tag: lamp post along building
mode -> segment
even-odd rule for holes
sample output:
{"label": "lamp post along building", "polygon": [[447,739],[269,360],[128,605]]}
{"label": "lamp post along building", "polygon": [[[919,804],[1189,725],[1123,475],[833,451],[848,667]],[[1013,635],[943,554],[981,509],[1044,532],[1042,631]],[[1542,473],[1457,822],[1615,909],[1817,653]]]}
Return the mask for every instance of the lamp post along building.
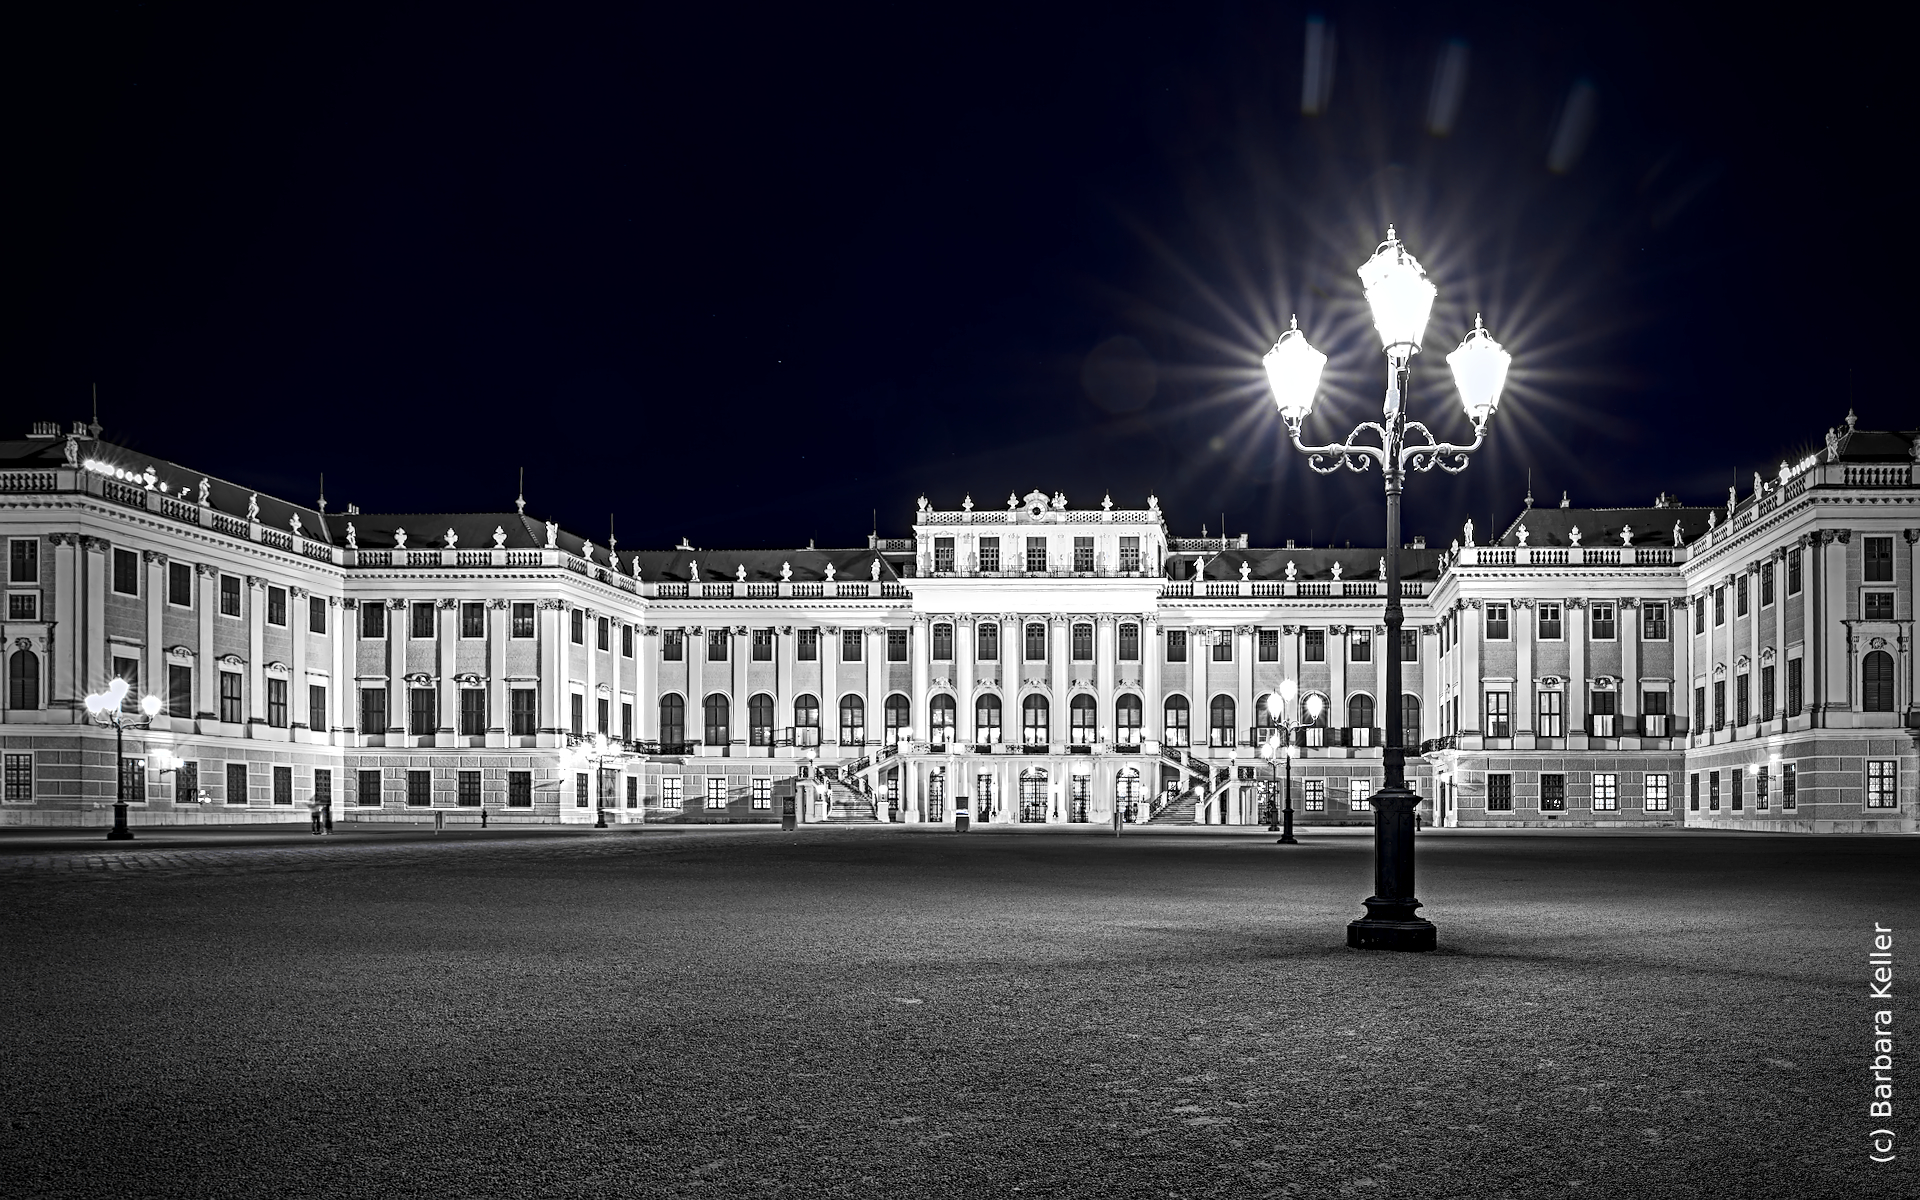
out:
{"label": "lamp post along building", "polygon": [[[1712,508],[1661,500],[1641,508],[1528,508],[1498,535],[1402,548],[1402,694],[1386,696],[1383,549],[1250,548],[1245,537],[1174,538],[1159,505],[1074,507],[1059,492],[1009,496],[1004,508],[918,506],[910,536],[836,549],[620,551],[524,513],[343,513],[284,501],[48,423],[0,446],[0,525],[8,550],[3,824],[102,826],[124,779],[134,825],[301,820],[316,801],[345,821],[419,820],[430,810],[543,822],[774,821],[790,798],[800,822],[1051,823],[1258,824],[1273,772],[1256,753],[1270,736],[1267,698],[1290,680],[1321,714],[1294,732],[1293,805],[1299,824],[1372,823],[1388,704],[1397,702],[1424,819],[1447,825],[1687,825],[1809,831],[1914,832],[1920,668],[1913,649],[1920,432],[1855,431],[1851,417],[1820,452]],[[119,754],[81,702],[117,678],[165,703]]]}

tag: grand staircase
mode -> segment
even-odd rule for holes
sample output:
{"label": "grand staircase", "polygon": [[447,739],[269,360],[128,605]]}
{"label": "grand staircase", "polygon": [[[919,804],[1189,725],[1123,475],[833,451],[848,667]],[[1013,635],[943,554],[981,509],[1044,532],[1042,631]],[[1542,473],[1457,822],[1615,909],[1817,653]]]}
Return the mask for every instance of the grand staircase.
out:
{"label": "grand staircase", "polygon": [[843,780],[825,780],[829,799],[827,822],[839,824],[873,824],[880,823],[873,798],[848,786]]}
{"label": "grand staircase", "polygon": [[1231,768],[1224,766],[1215,767],[1178,749],[1163,748],[1160,758],[1162,763],[1181,772],[1177,793],[1171,801],[1156,807],[1146,823],[1162,825],[1194,825],[1199,809],[1233,781]]}

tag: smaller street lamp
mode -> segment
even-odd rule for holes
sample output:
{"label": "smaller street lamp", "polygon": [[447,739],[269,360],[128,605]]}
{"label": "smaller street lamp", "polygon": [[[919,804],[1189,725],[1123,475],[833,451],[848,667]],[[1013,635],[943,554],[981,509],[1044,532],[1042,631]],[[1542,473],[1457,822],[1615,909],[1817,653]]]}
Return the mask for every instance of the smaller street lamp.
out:
{"label": "smaller street lamp", "polygon": [[1293,832],[1294,813],[1291,804],[1291,762],[1299,754],[1295,742],[1295,730],[1317,723],[1324,708],[1322,698],[1317,694],[1309,695],[1300,710],[1294,707],[1299,694],[1296,680],[1282,680],[1276,693],[1269,695],[1266,706],[1269,724],[1275,731],[1262,746],[1261,754],[1268,759],[1270,768],[1278,775],[1281,760],[1285,761],[1284,808],[1284,831],[1276,844],[1298,844]]}
{"label": "smaller street lamp", "polygon": [[85,706],[93,723],[112,726],[116,734],[116,801],[114,807],[114,825],[107,835],[107,840],[133,840],[134,836],[129,827],[124,760],[124,731],[126,727],[145,728],[159,715],[163,705],[158,695],[149,694],[140,699],[139,708],[144,717],[131,721],[123,710],[124,702],[131,689],[125,678],[116,677],[103,692],[85,696]]}

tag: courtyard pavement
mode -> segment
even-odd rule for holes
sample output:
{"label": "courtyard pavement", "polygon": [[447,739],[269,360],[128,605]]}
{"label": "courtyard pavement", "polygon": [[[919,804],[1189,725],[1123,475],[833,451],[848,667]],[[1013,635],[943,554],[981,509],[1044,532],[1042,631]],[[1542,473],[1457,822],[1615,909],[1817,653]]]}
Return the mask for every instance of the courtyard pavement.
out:
{"label": "courtyard pavement", "polygon": [[1920,916],[1920,839],[1719,834],[1428,831],[1420,836],[1420,895],[1441,931],[1437,954],[1350,952],[1343,932],[1371,885],[1370,838],[1315,830],[1289,848],[1256,831],[993,830],[964,836],[890,828],[565,830],[388,828],[317,838],[297,829],[143,829],[134,843],[15,829],[0,834],[0,1186],[7,1196],[509,1196],[1800,1197],[1919,1194],[1902,1116],[1900,1161],[1870,1164],[1868,955],[1874,923],[1899,929],[1898,963]]}

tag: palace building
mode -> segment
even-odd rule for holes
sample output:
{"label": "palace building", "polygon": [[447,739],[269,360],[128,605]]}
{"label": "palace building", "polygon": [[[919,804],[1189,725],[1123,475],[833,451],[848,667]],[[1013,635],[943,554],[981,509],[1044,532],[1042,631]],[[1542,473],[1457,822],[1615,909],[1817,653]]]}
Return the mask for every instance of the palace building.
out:
{"label": "palace building", "polygon": [[[1403,694],[1385,696],[1384,549],[1250,548],[1246,538],[1174,538],[1157,503],[1079,507],[1036,490],[997,507],[919,505],[910,535],[848,548],[620,550],[516,512],[374,514],[289,503],[49,422],[0,445],[0,534],[7,544],[3,824],[103,827],[122,788],[138,825],[304,820],[317,799],[344,821],[416,820],[432,809],[524,822],[774,821],[791,795],[803,821],[1020,822],[1255,823],[1287,765],[1300,825],[1371,822],[1370,795],[1381,785],[1387,705],[1401,706],[1409,778],[1428,821],[1449,826],[1687,826],[1813,832],[1915,832],[1920,770],[1920,663],[1913,644],[1920,524],[1920,433],[1857,430],[1851,414],[1816,453],[1716,505],[1525,508],[1504,531],[1403,548]],[[1266,699],[1288,680],[1322,712],[1275,759]],[[123,749],[83,702],[118,677],[128,682]]]}

